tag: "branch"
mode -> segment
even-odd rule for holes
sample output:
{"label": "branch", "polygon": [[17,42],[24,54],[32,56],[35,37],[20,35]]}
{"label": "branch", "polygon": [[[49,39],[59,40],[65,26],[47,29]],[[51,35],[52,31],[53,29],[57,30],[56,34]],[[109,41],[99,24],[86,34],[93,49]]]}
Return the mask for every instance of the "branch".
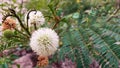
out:
{"label": "branch", "polygon": [[29,36],[31,36],[30,32],[26,29],[21,20],[14,10],[13,9],[9,9],[10,11],[13,15],[13,16],[17,18],[19,22],[21,27],[26,31]]}
{"label": "branch", "polygon": [[37,26],[35,22],[34,25],[34,29],[37,30]]}
{"label": "branch", "polygon": [[29,27],[28,23],[30,22],[28,22],[29,18],[29,14],[33,11],[37,11],[35,10],[30,10],[27,14],[27,29],[29,32]]}
{"label": "branch", "polygon": [[2,24],[6,19],[6,18],[11,16],[13,15],[8,14],[6,15],[4,15],[2,19]]}
{"label": "branch", "polygon": [[52,29],[56,28],[57,24],[58,25],[60,21],[60,17],[59,16],[55,16],[55,22],[56,22],[52,28]]}
{"label": "branch", "polygon": [[107,19],[107,23],[108,22],[113,18],[115,14],[117,14],[120,9],[120,8],[118,8],[112,13],[114,14],[111,14],[109,18]]}
{"label": "branch", "polygon": [[51,5],[48,5],[48,6],[50,9],[54,17],[55,23],[52,28],[52,29],[57,28],[55,27],[59,24],[60,20],[60,17],[56,15],[56,13],[53,9]]}
{"label": "branch", "polygon": [[15,28],[14,27],[15,30],[24,36],[26,36],[28,38],[30,37],[17,29]]}

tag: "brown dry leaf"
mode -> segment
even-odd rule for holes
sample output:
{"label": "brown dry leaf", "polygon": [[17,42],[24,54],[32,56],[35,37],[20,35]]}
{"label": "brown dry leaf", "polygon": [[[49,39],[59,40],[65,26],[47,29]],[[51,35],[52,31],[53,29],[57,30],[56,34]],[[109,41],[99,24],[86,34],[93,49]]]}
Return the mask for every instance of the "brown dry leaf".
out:
{"label": "brown dry leaf", "polygon": [[2,29],[3,31],[7,29],[11,29],[11,30],[15,28],[16,26],[16,21],[14,19],[10,18],[6,18],[5,22],[4,20],[2,24]]}
{"label": "brown dry leaf", "polygon": [[48,57],[39,56],[38,58],[38,62],[37,63],[39,67],[43,67],[47,66],[49,62]]}

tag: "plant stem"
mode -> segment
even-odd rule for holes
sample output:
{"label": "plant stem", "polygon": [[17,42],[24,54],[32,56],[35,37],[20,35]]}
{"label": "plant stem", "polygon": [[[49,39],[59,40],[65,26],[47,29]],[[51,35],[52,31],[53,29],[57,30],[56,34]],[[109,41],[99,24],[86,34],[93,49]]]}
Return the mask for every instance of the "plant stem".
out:
{"label": "plant stem", "polygon": [[57,13],[53,10],[51,5],[48,5],[48,6],[50,9],[54,17],[55,23],[52,28],[53,29],[55,29],[57,25],[58,25],[60,21],[60,17],[55,14]]}
{"label": "plant stem", "polygon": [[13,38],[17,38],[25,40],[26,39],[19,36],[13,36]]}
{"label": "plant stem", "polygon": [[15,30],[24,36],[26,36],[28,38],[30,37],[17,29],[15,28],[14,27]]}
{"label": "plant stem", "polygon": [[52,28],[53,30],[57,25],[58,23],[55,23]]}
{"label": "plant stem", "polygon": [[9,9],[10,11],[13,15],[13,16],[17,18],[19,22],[21,27],[26,31],[29,36],[31,36],[31,35],[27,28],[26,29],[18,15],[16,14],[15,10],[11,9]]}
{"label": "plant stem", "polygon": [[37,30],[37,27],[35,22],[34,25],[34,29]]}
{"label": "plant stem", "polygon": [[109,18],[107,20],[108,23],[114,16],[120,9],[120,8],[118,8],[112,13],[114,14],[111,14]]}
{"label": "plant stem", "polygon": [[[29,21],[28,23],[29,18],[29,14],[33,11],[38,12],[35,10],[30,10],[27,14],[27,19],[26,17],[27,21],[26,24],[27,22],[27,28],[26,28],[29,32],[29,23],[28,25]],[[35,27],[35,30],[37,30],[37,27]],[[36,25],[35,24],[35,26],[36,26]]]}
{"label": "plant stem", "polygon": [[29,33],[28,29],[26,29],[19,17],[15,14],[15,16],[18,20],[20,24],[21,27],[26,31],[29,36],[31,36],[30,31]]}
{"label": "plant stem", "polygon": [[54,29],[55,29],[57,25],[58,25],[60,21],[60,17],[59,16],[55,16],[55,23],[53,27],[51,28]]}

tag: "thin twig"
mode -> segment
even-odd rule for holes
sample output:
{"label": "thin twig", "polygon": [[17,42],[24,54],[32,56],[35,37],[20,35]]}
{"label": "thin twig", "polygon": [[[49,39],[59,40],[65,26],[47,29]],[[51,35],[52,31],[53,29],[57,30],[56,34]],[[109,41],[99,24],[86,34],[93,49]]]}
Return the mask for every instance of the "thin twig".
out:
{"label": "thin twig", "polygon": [[35,22],[34,25],[34,29],[37,30],[37,26]]}
{"label": "thin twig", "polygon": [[13,15],[8,14],[4,16],[3,15],[2,22],[3,23],[6,19],[6,18],[11,16]]}
{"label": "thin twig", "polygon": [[57,25],[58,23],[57,22],[53,25],[52,29],[54,29]]}
{"label": "thin twig", "polygon": [[34,11],[38,12],[35,10],[30,10],[27,14],[27,28],[26,28],[29,32],[29,23],[28,25],[29,21],[28,23],[29,18],[29,14],[33,11]]}
{"label": "thin twig", "polygon": [[30,33],[25,27],[22,23],[22,22],[18,16],[16,14],[15,16],[18,20],[19,21],[21,26],[28,34],[28,35],[32,35]]}
{"label": "thin twig", "polygon": [[26,36],[28,38],[30,37],[17,29],[15,28],[14,27],[15,30],[24,36]]}
{"label": "thin twig", "polygon": [[17,18],[19,22],[21,27],[26,31],[29,36],[31,36],[30,32],[26,29],[21,20],[14,10],[13,9],[9,9],[10,11],[13,15],[13,16]]}
{"label": "thin twig", "polygon": [[11,38],[17,38],[25,40],[26,39],[19,36],[16,35]]}
{"label": "thin twig", "polygon": [[52,28],[52,29],[57,28],[55,27],[59,24],[60,20],[60,17],[56,15],[56,12],[52,9],[51,5],[48,5],[48,6],[50,9],[54,17],[55,23]]}
{"label": "thin twig", "polygon": [[107,20],[107,22],[111,20],[114,16],[116,14],[117,14],[120,9],[120,8],[117,8],[113,13]]}
{"label": "thin twig", "polygon": [[[20,5],[21,7],[22,8],[23,8],[23,0],[22,1]],[[21,13],[22,11],[22,10],[21,8],[20,11]]]}
{"label": "thin twig", "polygon": [[55,23],[53,27],[52,28],[52,29],[57,28],[55,27],[59,24],[60,20],[60,17],[59,16],[55,16]]}

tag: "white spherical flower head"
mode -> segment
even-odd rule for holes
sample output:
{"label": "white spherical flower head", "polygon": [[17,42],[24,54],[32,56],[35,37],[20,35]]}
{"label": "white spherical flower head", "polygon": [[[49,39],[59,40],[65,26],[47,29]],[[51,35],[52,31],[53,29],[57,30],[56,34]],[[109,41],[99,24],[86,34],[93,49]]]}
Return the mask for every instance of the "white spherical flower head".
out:
{"label": "white spherical flower head", "polygon": [[55,53],[55,52],[59,46],[59,37],[55,31],[51,29],[47,28],[41,28],[36,31],[34,32],[33,33],[30,39],[30,45],[33,51],[37,53],[38,55],[45,56],[49,56]]}
{"label": "white spherical flower head", "polygon": [[31,26],[34,24],[36,24],[38,26],[43,25],[45,23],[45,19],[42,13],[43,12],[37,11],[30,11],[30,13],[29,11],[27,15],[25,15],[25,22],[27,22],[27,16],[28,14],[29,19],[28,20],[28,25]]}

